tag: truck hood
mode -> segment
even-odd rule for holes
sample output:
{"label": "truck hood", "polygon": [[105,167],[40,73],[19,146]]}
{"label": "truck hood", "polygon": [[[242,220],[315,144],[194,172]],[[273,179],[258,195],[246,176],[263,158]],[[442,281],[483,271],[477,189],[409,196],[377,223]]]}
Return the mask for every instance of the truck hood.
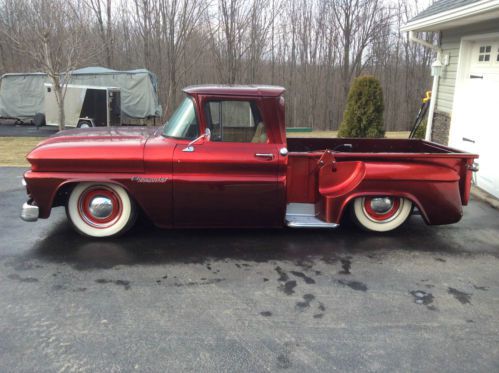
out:
{"label": "truck hood", "polygon": [[158,127],[121,127],[105,128],[67,130],[59,132],[53,136],[41,142],[28,154],[27,159],[31,163],[33,171],[71,172],[75,173],[82,172],[123,172],[144,172],[144,146],[148,138],[155,135],[158,131]]}

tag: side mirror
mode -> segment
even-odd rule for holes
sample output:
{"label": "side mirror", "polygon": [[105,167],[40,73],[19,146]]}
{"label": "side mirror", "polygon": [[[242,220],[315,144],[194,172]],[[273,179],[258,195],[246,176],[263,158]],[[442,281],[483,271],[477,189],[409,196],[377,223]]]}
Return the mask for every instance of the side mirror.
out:
{"label": "side mirror", "polygon": [[207,141],[209,141],[211,137],[211,132],[209,128],[206,128],[205,133],[193,140],[181,151],[186,152],[194,152],[194,145],[200,141],[204,139]]}

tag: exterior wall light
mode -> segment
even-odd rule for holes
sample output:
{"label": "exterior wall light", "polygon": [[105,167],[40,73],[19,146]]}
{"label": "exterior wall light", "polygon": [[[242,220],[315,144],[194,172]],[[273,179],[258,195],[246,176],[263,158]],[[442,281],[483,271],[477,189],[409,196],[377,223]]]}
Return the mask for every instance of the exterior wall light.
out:
{"label": "exterior wall light", "polygon": [[439,58],[438,58],[432,63],[431,68],[431,76],[436,77],[440,77],[442,74],[444,65],[441,63]]}

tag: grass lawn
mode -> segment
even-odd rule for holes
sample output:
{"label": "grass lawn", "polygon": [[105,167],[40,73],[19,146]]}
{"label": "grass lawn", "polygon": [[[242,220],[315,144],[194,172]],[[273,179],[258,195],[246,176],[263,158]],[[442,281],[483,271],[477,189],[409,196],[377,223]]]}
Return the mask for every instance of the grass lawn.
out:
{"label": "grass lawn", "polygon": [[39,137],[0,137],[0,166],[11,166],[26,167],[30,164],[26,161],[25,157],[38,143],[44,139]]}
{"label": "grass lawn", "polygon": [[[36,146],[44,138],[34,137],[0,137],[0,167],[7,166],[12,166],[25,167],[30,165],[25,158],[26,154]],[[337,131],[312,131],[314,132],[292,133],[287,134],[288,137],[317,137],[324,138],[337,136]],[[408,130],[398,132],[387,132],[385,137],[392,138],[407,138],[409,134]]]}

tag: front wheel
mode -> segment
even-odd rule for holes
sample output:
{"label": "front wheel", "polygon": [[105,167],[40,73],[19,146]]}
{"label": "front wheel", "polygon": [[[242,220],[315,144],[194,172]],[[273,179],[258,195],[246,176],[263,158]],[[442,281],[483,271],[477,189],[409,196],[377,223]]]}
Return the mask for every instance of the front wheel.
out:
{"label": "front wheel", "polygon": [[78,232],[84,235],[92,237],[108,237],[120,235],[128,230],[134,223],[136,219],[136,210],[133,202],[123,187],[114,184],[86,182],[78,184],[72,191],[66,205],[66,212],[68,217],[72,224]]}
{"label": "front wheel", "polygon": [[387,232],[395,229],[401,226],[408,218],[411,214],[413,205],[411,201],[405,198],[388,196],[373,196],[371,197],[360,197],[355,199],[352,211],[353,219],[357,225],[366,230],[377,232]]}

